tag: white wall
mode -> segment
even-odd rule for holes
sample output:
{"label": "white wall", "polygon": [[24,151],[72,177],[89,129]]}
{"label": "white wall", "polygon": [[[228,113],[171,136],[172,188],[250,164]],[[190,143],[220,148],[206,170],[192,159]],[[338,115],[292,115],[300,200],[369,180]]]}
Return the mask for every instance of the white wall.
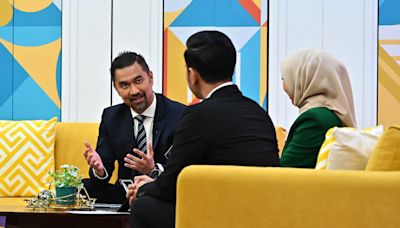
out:
{"label": "white wall", "polygon": [[[122,50],[132,50],[142,53],[148,62],[155,75],[155,81],[154,90],[158,92],[162,91],[162,0],[63,0],[62,109],[62,121],[100,121],[102,111],[105,107],[121,102],[111,86],[109,70],[112,58],[116,56]],[[299,49],[312,47],[324,49],[331,52],[344,62],[348,68],[351,78],[355,100],[357,120],[359,128],[376,124],[376,80],[377,0],[270,0],[269,37],[269,112],[274,122],[283,126],[288,129],[298,114],[297,109],[292,106],[287,96],[283,93],[279,68],[279,62],[285,57]]]}
{"label": "white wall", "polygon": [[366,127],[376,124],[377,72],[376,68],[377,60],[377,0],[301,0],[270,0],[269,65],[269,112],[275,124],[279,124],[288,129],[298,115],[298,109],[293,106],[287,96],[283,91],[279,65],[280,61],[287,56],[301,49],[308,48],[317,48],[324,49],[332,53],[346,65],[350,74],[356,110],[356,114],[358,127]]}
{"label": "white wall", "polygon": [[101,114],[103,108],[110,105],[111,98],[110,85],[110,77],[107,71],[110,63],[111,55],[111,1],[105,0],[86,0],[84,1],[74,0],[63,1],[62,39],[62,121],[66,122],[71,121],[95,121],[100,120]]}

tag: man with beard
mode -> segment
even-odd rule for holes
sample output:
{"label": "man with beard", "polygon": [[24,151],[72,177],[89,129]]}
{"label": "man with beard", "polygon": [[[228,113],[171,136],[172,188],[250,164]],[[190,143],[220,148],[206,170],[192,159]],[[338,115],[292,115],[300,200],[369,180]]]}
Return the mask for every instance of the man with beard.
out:
{"label": "man with beard", "polygon": [[[190,89],[196,97],[204,101],[186,108],[175,133],[173,147],[163,173],[155,179],[143,175],[135,177],[135,183],[129,186],[128,198],[131,205],[131,227],[138,228],[174,227],[177,179],[183,168],[192,165],[230,165],[253,166],[279,166],[279,161],[277,143],[274,126],[267,112],[252,100],[244,96],[232,81],[236,60],[236,50],[231,40],[223,33],[216,31],[202,31],[191,36],[186,43],[187,48],[184,53],[187,76],[187,83]],[[207,201],[207,195],[194,197],[203,197]],[[233,178],[236,173],[232,173]]]}
{"label": "man with beard", "polygon": [[[132,179],[136,176],[144,174],[154,178],[164,171],[163,166],[167,160],[169,150],[172,145],[175,129],[185,106],[179,103],[172,101],[160,94],[155,94],[152,89],[153,81],[153,74],[142,56],[133,52],[122,52],[112,63],[110,71],[114,87],[124,103],[104,109],[100,126],[96,150],[89,144],[85,142],[84,156],[91,168],[89,172],[90,178],[83,181],[91,197],[98,198],[97,202],[112,203],[122,203],[125,199],[125,191],[119,183],[120,179]],[[108,183],[115,168],[114,163],[118,160],[118,180],[114,185]]]}

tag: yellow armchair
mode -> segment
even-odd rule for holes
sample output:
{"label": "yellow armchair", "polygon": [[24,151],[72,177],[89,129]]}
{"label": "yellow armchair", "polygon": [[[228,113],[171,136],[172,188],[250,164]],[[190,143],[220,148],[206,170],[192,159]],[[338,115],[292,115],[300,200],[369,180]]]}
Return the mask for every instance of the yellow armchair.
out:
{"label": "yellow armchair", "polygon": [[221,166],[191,166],[184,169],[179,176],[177,185],[176,228],[205,228],[282,227],[398,227],[400,223],[400,172],[358,171],[336,171],[326,170],[322,171],[306,169]]}

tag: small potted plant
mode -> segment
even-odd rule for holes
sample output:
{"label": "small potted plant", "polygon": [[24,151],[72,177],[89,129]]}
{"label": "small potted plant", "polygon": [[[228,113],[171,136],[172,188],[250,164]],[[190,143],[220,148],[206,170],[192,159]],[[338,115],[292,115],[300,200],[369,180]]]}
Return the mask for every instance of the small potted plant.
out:
{"label": "small potted plant", "polygon": [[77,167],[70,165],[62,165],[60,170],[56,170],[55,172],[49,172],[51,179],[51,183],[54,183],[56,191],[56,203],[59,204],[72,205],[76,203],[76,196],[78,188],[82,186],[82,177],[79,173],[79,169]]}

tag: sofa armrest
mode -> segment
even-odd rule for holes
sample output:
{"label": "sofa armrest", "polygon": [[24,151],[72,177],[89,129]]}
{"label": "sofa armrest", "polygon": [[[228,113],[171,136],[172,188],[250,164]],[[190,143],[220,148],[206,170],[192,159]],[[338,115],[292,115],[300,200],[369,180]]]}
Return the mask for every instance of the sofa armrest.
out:
{"label": "sofa armrest", "polygon": [[397,227],[400,223],[400,172],[335,171],[327,170],[321,171],[306,169],[221,166],[191,166],[184,169],[179,176],[177,186],[177,198],[176,227],[180,228],[247,227]]}

